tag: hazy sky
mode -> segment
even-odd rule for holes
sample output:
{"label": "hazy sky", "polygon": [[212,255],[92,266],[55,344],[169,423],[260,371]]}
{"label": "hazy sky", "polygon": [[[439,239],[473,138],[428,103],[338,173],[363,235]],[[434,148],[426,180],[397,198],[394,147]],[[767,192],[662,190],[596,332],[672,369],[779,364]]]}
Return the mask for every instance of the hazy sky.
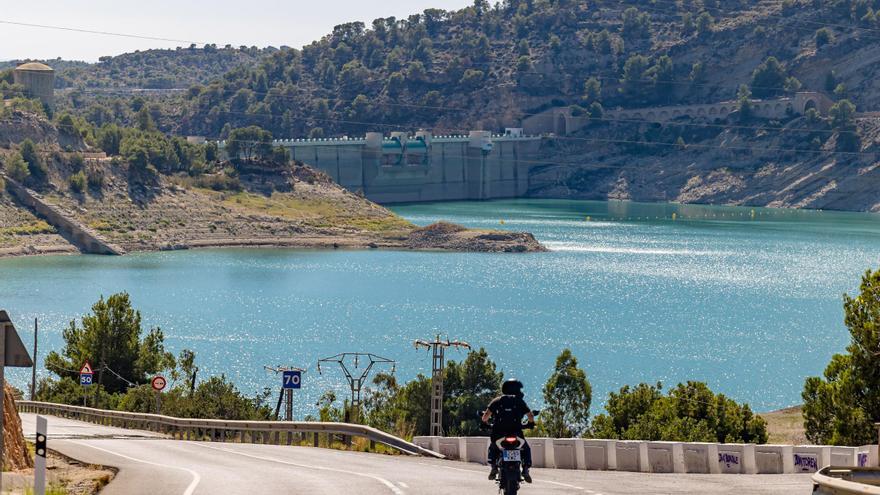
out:
{"label": "hazy sky", "polygon": [[[401,18],[428,8],[458,9],[472,3],[468,0],[265,0],[258,2],[235,0],[153,0],[143,1],[121,0],[33,0],[25,2],[15,2],[15,7],[0,10],[0,20],[142,35],[224,45],[290,46],[299,47],[328,33],[337,24],[357,20],[369,23],[373,18],[393,16]],[[0,60],[61,58],[93,61],[103,55],[113,55],[140,49],[181,46],[182,43],[143,40],[0,24]]]}

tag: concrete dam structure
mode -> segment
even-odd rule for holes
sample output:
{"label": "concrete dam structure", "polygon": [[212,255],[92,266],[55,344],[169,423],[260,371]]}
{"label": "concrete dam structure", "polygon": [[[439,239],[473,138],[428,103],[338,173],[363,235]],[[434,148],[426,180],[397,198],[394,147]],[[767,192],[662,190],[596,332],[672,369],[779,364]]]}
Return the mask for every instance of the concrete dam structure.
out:
{"label": "concrete dam structure", "polygon": [[363,193],[368,199],[380,203],[391,203],[460,200],[481,200],[524,196],[529,189],[529,171],[536,163],[543,137],[523,135],[521,129],[509,129],[503,134],[493,134],[488,131],[471,131],[469,135],[435,136],[426,131],[419,131],[414,136],[399,131],[388,136],[373,132],[362,138],[276,140],[273,145],[286,147],[293,158],[328,173],[336,182],[351,191]]}

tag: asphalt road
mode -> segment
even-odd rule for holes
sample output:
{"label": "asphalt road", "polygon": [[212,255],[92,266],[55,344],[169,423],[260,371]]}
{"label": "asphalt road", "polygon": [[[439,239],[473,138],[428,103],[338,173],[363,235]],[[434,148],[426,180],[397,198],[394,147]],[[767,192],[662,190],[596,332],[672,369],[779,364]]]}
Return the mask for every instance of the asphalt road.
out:
{"label": "asphalt road", "polygon": [[[167,440],[154,433],[100,426],[49,416],[48,446],[65,455],[85,462],[117,467],[119,474],[101,493],[107,495],[126,495],[325,494],[356,493],[360,495],[442,495],[497,494],[497,487],[486,479],[488,468],[479,465],[404,456],[389,456],[300,447],[213,443]],[[681,493],[719,494],[808,494],[812,491],[809,475],[676,475],[533,469],[534,485],[523,485],[522,494],[658,494]],[[35,430],[35,415],[21,414],[25,435],[32,438]]]}

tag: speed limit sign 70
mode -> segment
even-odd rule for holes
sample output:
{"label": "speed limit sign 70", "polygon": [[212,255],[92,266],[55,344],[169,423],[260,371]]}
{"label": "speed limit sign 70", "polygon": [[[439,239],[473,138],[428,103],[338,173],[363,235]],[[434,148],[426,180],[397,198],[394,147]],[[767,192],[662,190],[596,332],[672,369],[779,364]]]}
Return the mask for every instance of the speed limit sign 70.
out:
{"label": "speed limit sign 70", "polygon": [[297,370],[288,370],[283,372],[282,379],[283,377],[282,388],[287,389],[301,389],[301,380],[302,376],[301,371]]}

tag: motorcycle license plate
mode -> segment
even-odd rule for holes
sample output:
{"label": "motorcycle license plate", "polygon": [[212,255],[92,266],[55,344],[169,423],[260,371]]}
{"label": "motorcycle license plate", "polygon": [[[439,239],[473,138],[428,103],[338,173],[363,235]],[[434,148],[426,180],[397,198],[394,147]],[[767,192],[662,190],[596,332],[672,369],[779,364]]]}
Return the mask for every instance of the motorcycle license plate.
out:
{"label": "motorcycle license plate", "polygon": [[517,450],[504,450],[503,453],[503,461],[508,462],[521,462],[521,451]]}

